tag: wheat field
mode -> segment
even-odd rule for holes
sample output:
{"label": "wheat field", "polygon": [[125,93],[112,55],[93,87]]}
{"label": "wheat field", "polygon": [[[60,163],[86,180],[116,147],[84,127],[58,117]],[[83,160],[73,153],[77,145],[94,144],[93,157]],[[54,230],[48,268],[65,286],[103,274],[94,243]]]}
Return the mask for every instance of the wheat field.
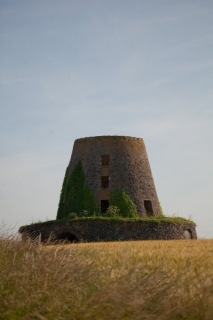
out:
{"label": "wheat field", "polygon": [[24,319],[28,320],[65,319],[73,319],[77,320],[86,319],[132,319],[136,320],[157,319],[178,319],[195,320],[202,319],[213,320],[213,240],[150,241],[87,243],[49,246],[39,245],[18,240],[11,236],[2,236],[0,240],[0,319],[9,320]]}

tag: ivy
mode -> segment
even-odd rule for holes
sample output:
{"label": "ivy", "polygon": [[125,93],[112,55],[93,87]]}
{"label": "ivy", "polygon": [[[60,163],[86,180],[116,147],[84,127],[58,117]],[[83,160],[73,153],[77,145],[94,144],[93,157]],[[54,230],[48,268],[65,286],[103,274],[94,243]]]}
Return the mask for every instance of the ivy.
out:
{"label": "ivy", "polygon": [[88,215],[95,214],[95,212],[101,210],[98,207],[93,194],[91,190],[90,190],[88,186],[85,186],[84,189],[83,197],[84,201],[84,210],[85,210],[90,214]]}
{"label": "ivy", "polygon": [[85,183],[85,177],[81,161],[79,161],[77,165],[72,172],[68,179],[68,173],[66,172],[61,194],[57,216],[57,219],[69,218],[69,214],[73,212],[80,216],[82,212],[87,211],[88,215],[92,215],[97,209],[97,205],[93,193]]}
{"label": "ivy", "polygon": [[67,180],[68,172],[68,167],[67,167],[64,178],[61,191],[60,196],[59,205],[57,215],[57,219],[59,219],[63,217],[64,216],[61,216],[63,205],[64,201],[65,189]]}
{"label": "ivy", "polygon": [[131,218],[138,217],[137,209],[136,206],[129,196],[126,192],[121,190],[122,191],[117,191],[113,193],[110,197],[110,202],[109,200],[110,206],[119,208],[119,215],[125,218]]}

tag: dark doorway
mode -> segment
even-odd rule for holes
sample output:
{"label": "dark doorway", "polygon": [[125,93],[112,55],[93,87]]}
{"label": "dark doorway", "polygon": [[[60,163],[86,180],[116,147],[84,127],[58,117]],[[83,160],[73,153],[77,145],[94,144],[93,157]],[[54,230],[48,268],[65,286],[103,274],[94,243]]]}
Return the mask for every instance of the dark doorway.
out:
{"label": "dark doorway", "polygon": [[64,232],[60,234],[59,234],[56,239],[56,242],[69,243],[74,243],[78,242],[78,241],[77,237],[73,234],[69,232]]}
{"label": "dark doorway", "polygon": [[109,176],[102,176],[101,179],[101,187],[104,188],[109,188]]}
{"label": "dark doorway", "polygon": [[109,155],[102,155],[102,166],[108,166],[109,164]]}
{"label": "dark doorway", "polygon": [[101,200],[101,213],[106,213],[106,212],[109,207],[109,200]]}
{"label": "dark doorway", "polygon": [[144,205],[147,215],[148,216],[153,216],[153,211],[152,204],[150,200],[146,200],[144,201]]}

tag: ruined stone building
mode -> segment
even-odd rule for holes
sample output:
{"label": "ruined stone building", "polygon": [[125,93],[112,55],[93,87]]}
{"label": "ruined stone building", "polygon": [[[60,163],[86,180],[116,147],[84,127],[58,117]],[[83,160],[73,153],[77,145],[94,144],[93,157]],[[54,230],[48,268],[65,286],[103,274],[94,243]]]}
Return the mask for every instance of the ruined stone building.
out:
{"label": "ruined stone building", "polygon": [[[94,137],[88,137],[75,140],[71,157],[67,170],[64,186],[66,190],[66,185],[69,178],[80,161],[81,161],[85,177],[85,183],[92,193],[102,213],[105,213],[109,205],[111,195],[117,191],[124,191],[131,198],[137,209],[138,215],[142,217],[149,216],[157,216],[161,214],[159,203],[151,170],[144,142],[142,138],[138,138],[125,136],[98,136]],[[68,193],[64,192],[61,197],[61,203],[59,206],[59,211],[70,201]]]}
{"label": "ruined stone building", "polygon": [[[70,161],[66,171],[62,187],[56,220],[22,226],[19,231],[24,239],[29,238],[36,241],[57,243],[61,241],[72,242],[81,242],[147,240],[197,239],[195,225],[192,221],[181,218],[160,217],[162,215],[143,139],[123,136],[97,136],[79,139],[75,140]],[[112,208],[119,208],[122,219],[113,213]],[[138,217],[159,217],[160,218],[141,219]]]}

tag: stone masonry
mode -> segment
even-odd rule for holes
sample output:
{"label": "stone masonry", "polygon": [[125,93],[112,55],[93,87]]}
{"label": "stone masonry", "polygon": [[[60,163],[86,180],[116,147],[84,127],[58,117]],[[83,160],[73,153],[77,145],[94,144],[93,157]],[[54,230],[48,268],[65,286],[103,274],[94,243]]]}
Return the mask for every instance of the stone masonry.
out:
{"label": "stone masonry", "polygon": [[60,222],[54,221],[46,223],[39,223],[21,227],[19,230],[23,238],[29,237],[30,239],[39,240],[44,243],[50,239],[54,242],[60,240],[69,240],[69,242],[87,242],[110,241],[146,240],[163,240],[186,239],[197,239],[196,229],[194,224],[186,222],[187,223],[171,223],[165,222],[163,223],[149,222],[141,220],[137,222],[133,221],[102,221],[98,220],[90,221],[74,221]]}
{"label": "stone masonry", "polygon": [[[93,193],[98,204],[101,204],[101,201],[108,201],[112,193],[119,190],[125,191],[136,205],[139,216],[143,217],[150,216],[159,216],[161,212],[157,195],[145,146],[143,139],[139,138],[123,136],[97,136],[93,137],[83,138],[75,140],[71,157],[68,168],[68,174],[69,176],[80,160],[82,161],[86,183]],[[103,157],[108,156],[108,164],[103,164]],[[104,188],[101,181],[105,181],[105,186]]]}

